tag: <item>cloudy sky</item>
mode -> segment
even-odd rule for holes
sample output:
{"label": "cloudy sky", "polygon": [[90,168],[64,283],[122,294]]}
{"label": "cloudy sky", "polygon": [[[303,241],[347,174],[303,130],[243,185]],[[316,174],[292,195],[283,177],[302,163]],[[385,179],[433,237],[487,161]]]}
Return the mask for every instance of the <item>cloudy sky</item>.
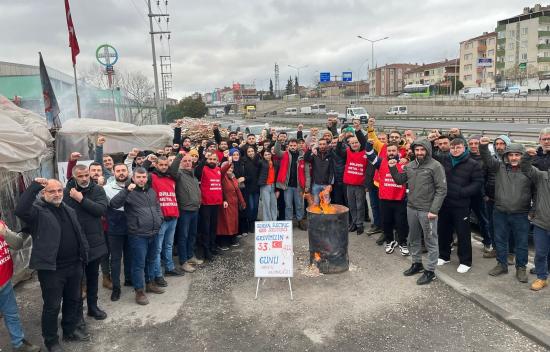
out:
{"label": "cloudy sky", "polygon": [[[178,98],[195,91],[208,91],[234,82],[255,83],[260,88],[267,88],[276,61],[280,67],[282,87],[290,75],[295,75],[297,71],[287,66],[308,66],[300,71],[301,84],[311,85],[318,78],[318,70],[334,73],[350,70],[354,72],[354,77],[365,78],[371,55],[371,44],[357,38],[357,34],[374,40],[388,35],[388,40],[375,44],[375,65],[398,62],[423,63],[458,57],[459,41],[494,30],[497,20],[520,14],[524,6],[533,6],[534,2],[522,0],[425,0],[421,1],[401,0],[370,1],[336,0],[261,0],[203,0],[199,1],[169,0],[167,9],[170,17],[172,67],[174,87],[171,97]],[[146,0],[71,0],[71,10],[81,50],[77,65],[81,69],[94,65],[96,46],[109,42],[119,51],[120,59],[114,69],[139,70],[153,79]],[[0,31],[2,38],[0,61],[37,64],[37,52],[42,51],[47,65],[68,73],[72,72],[63,0],[0,0]],[[167,55],[169,48],[165,36],[160,42],[157,37],[158,55]],[[160,11],[153,0],[153,12],[165,11],[164,0],[160,1]]]}

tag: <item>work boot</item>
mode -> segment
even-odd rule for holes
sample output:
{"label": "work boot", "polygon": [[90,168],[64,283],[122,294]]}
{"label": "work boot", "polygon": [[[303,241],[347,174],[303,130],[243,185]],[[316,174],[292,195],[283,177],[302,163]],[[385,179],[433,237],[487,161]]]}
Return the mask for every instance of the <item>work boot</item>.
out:
{"label": "work boot", "polygon": [[157,284],[153,282],[151,282],[146,284],[146,289],[145,291],[149,293],[161,294],[165,292],[165,290],[157,286]]}
{"label": "work boot", "polygon": [[380,246],[384,244],[385,242],[385,236],[382,232],[376,241],[376,244]]}
{"label": "work boot", "polygon": [[435,278],[435,273],[432,271],[424,270],[424,271],[421,277],[419,277],[417,281],[417,285],[425,285],[431,283]]}
{"label": "work boot", "polygon": [[308,227],[307,219],[303,219],[299,221],[298,226],[302,231],[307,231]]}
{"label": "work boot", "polygon": [[491,249],[483,253],[483,258],[496,258],[496,250],[493,248],[491,248]]}
{"label": "work boot", "polygon": [[32,344],[25,339],[23,339],[22,344],[18,347],[14,347],[13,350],[15,352],[39,352],[41,348],[38,346]]}
{"label": "work boot", "polygon": [[353,232],[357,231],[357,227],[356,224],[351,224],[348,229],[348,232]]}
{"label": "work boot", "polygon": [[64,350],[60,344],[58,343],[56,343],[52,345],[46,348],[50,352],[64,352]]}
{"label": "work boot", "polygon": [[164,277],[161,276],[154,279],[154,283],[159,287],[167,287],[168,285],[168,284],[164,278]]}
{"label": "work boot", "polygon": [[103,274],[102,286],[107,289],[112,290],[113,286],[112,281],[109,275]]}
{"label": "work boot", "polygon": [[181,266],[181,270],[182,270],[188,273],[193,273],[197,269],[187,261],[183,264]]}
{"label": "work boot", "polygon": [[370,236],[374,234],[382,232],[381,228],[373,224],[372,224],[368,231],[367,230],[367,235]]}
{"label": "work boot", "polygon": [[520,283],[527,283],[528,281],[528,279],[525,267],[520,267],[516,268],[516,277]]}
{"label": "work boot", "polygon": [[137,304],[141,305],[145,305],[149,304],[149,301],[143,290],[144,289],[139,289],[135,291],[135,299]]}
{"label": "work boot", "polygon": [[548,285],[548,280],[536,279],[531,285],[530,289],[534,291],[539,291],[541,290]]}
{"label": "work boot", "polygon": [[363,234],[364,232],[364,227],[362,226],[357,226],[356,228],[357,234],[358,236]]}
{"label": "work boot", "polygon": [[121,289],[118,287],[113,287],[113,289],[111,295],[111,301],[118,301],[120,298],[121,293]]}
{"label": "work boot", "polygon": [[507,257],[507,261],[509,266],[514,265],[515,265],[515,254],[511,253],[509,253]]}
{"label": "work boot", "polygon": [[200,265],[204,263],[204,261],[195,257],[194,255],[193,257],[188,260],[187,263],[194,265]]}
{"label": "work boot", "polygon": [[508,269],[507,266],[504,266],[499,263],[494,267],[494,268],[489,271],[489,275],[493,276],[497,276],[508,273]]}
{"label": "work boot", "polygon": [[90,341],[91,337],[89,333],[85,331],[83,331],[79,329],[75,329],[73,333],[68,335],[63,335],[63,341],[79,342]]}
{"label": "work boot", "polygon": [[177,268],[174,268],[174,270],[166,271],[165,270],[165,274],[166,276],[170,276],[177,277],[182,276],[185,274]]}
{"label": "work boot", "polygon": [[98,307],[97,304],[93,304],[95,305],[89,305],[87,314],[92,317],[96,320],[103,320],[107,318],[107,314]]}
{"label": "work boot", "polygon": [[411,267],[405,271],[403,273],[404,276],[411,276],[424,271],[424,269],[422,263],[412,263]]}

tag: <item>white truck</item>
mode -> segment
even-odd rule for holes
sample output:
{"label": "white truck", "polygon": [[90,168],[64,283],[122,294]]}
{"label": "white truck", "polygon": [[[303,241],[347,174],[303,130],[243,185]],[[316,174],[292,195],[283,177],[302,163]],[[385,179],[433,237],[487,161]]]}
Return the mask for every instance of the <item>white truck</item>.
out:
{"label": "white truck", "polygon": [[312,111],[311,106],[305,106],[300,108],[300,114],[309,115],[313,114],[312,113]]}
{"label": "white truck", "polygon": [[359,119],[361,123],[367,123],[369,118],[369,115],[367,111],[364,107],[347,107],[346,109],[346,113],[344,114],[339,114],[339,116],[338,117],[341,123],[352,123],[353,118],[354,119]]}

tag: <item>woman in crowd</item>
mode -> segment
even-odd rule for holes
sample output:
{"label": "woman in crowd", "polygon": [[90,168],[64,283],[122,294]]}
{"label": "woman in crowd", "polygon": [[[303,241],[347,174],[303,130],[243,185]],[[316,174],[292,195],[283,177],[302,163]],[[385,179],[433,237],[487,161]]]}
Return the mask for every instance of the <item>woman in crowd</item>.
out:
{"label": "woman in crowd", "polygon": [[262,158],[259,162],[258,186],[260,186],[260,190],[262,202],[262,221],[277,221],[277,204],[278,192],[275,188],[275,180],[278,170],[278,163],[274,161],[272,157],[273,155],[270,150],[263,150],[262,154]]}
{"label": "woman in crowd", "polygon": [[242,160],[244,164],[244,175],[245,179],[244,184],[244,190],[243,195],[247,205],[246,212],[246,223],[243,228],[247,232],[242,232],[243,236],[254,232],[254,224],[257,219],[260,194],[260,188],[258,182],[260,160],[260,156],[258,155],[253,147],[246,147],[246,156],[243,156]]}

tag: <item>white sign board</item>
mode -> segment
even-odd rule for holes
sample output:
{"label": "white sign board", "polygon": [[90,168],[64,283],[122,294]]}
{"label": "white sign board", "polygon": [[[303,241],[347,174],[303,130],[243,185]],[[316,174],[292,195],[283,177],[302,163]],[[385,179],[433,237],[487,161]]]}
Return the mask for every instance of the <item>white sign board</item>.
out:
{"label": "white sign board", "polygon": [[255,223],[255,277],[261,278],[276,277],[293,277],[293,242],[292,221],[259,221]]}
{"label": "white sign board", "polygon": [[493,62],[492,58],[478,58],[477,63],[477,67],[492,67],[493,63]]}

